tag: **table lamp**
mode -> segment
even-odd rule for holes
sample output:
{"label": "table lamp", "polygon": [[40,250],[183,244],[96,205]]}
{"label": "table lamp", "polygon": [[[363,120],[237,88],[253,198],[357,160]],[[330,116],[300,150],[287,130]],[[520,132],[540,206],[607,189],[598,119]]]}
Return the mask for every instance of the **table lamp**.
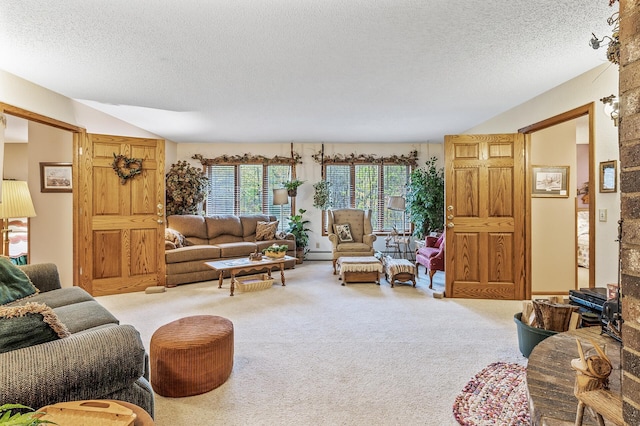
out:
{"label": "table lamp", "polygon": [[9,254],[9,241],[8,234],[10,231],[8,227],[9,219],[12,218],[35,217],[36,213],[31,198],[27,182],[23,181],[9,180],[2,180],[2,198],[0,204],[0,217],[3,223],[2,229],[3,247],[2,253],[7,257]]}
{"label": "table lamp", "polygon": [[283,214],[283,206],[289,202],[288,193],[287,188],[280,188],[276,189],[273,189],[273,205],[280,205],[280,229],[284,231]]}

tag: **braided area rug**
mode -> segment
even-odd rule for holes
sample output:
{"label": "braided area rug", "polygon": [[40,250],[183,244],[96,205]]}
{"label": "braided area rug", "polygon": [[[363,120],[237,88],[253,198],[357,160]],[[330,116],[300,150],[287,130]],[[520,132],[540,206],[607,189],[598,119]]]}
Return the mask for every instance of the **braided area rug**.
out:
{"label": "braided area rug", "polygon": [[468,426],[527,426],[531,424],[528,403],[528,397],[525,376],[526,367],[511,363],[497,362],[489,365],[472,378],[456,398],[453,407],[453,412],[456,419],[461,425]]}

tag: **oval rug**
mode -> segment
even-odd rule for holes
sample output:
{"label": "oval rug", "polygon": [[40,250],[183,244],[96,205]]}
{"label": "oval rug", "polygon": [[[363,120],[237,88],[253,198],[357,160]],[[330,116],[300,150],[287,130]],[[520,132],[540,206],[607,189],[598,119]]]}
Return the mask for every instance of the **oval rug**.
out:
{"label": "oval rug", "polygon": [[526,382],[525,377],[526,368],[517,364],[497,362],[489,365],[472,378],[456,398],[453,407],[453,412],[456,419],[461,425],[468,426],[526,426],[530,425],[530,420]]}

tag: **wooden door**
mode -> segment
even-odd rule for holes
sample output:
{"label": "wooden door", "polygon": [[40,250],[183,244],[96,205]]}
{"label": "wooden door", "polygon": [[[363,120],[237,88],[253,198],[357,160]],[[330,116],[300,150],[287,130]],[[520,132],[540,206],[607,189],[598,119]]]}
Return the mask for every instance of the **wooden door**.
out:
{"label": "wooden door", "polygon": [[[78,255],[80,267],[79,278],[80,286],[95,296],[140,291],[150,286],[165,285],[164,240],[164,140],[146,139],[105,135],[88,134],[82,139],[79,160],[79,231]],[[137,158],[142,160],[142,173],[122,181],[114,169],[114,155],[124,155],[128,159]],[[123,170],[123,174],[128,174],[128,170]]]}
{"label": "wooden door", "polygon": [[525,179],[524,134],[499,134],[495,135],[457,135],[445,137],[445,191],[446,236],[445,257],[446,283],[445,296],[450,297],[502,299],[522,299],[525,293]]}

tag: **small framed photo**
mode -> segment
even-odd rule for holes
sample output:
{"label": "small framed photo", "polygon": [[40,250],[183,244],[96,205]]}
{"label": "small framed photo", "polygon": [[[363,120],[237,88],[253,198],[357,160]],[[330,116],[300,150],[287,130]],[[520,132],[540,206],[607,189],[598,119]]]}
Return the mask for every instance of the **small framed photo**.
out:
{"label": "small framed photo", "polygon": [[612,192],[611,193],[617,192],[617,160],[610,160],[612,161],[600,162],[600,186],[599,191],[602,193]]}
{"label": "small framed photo", "polygon": [[40,162],[41,192],[72,192],[72,163]]}
{"label": "small framed photo", "polygon": [[532,192],[531,197],[554,197],[567,198],[569,195],[568,191],[569,173],[569,166],[532,166]]}

